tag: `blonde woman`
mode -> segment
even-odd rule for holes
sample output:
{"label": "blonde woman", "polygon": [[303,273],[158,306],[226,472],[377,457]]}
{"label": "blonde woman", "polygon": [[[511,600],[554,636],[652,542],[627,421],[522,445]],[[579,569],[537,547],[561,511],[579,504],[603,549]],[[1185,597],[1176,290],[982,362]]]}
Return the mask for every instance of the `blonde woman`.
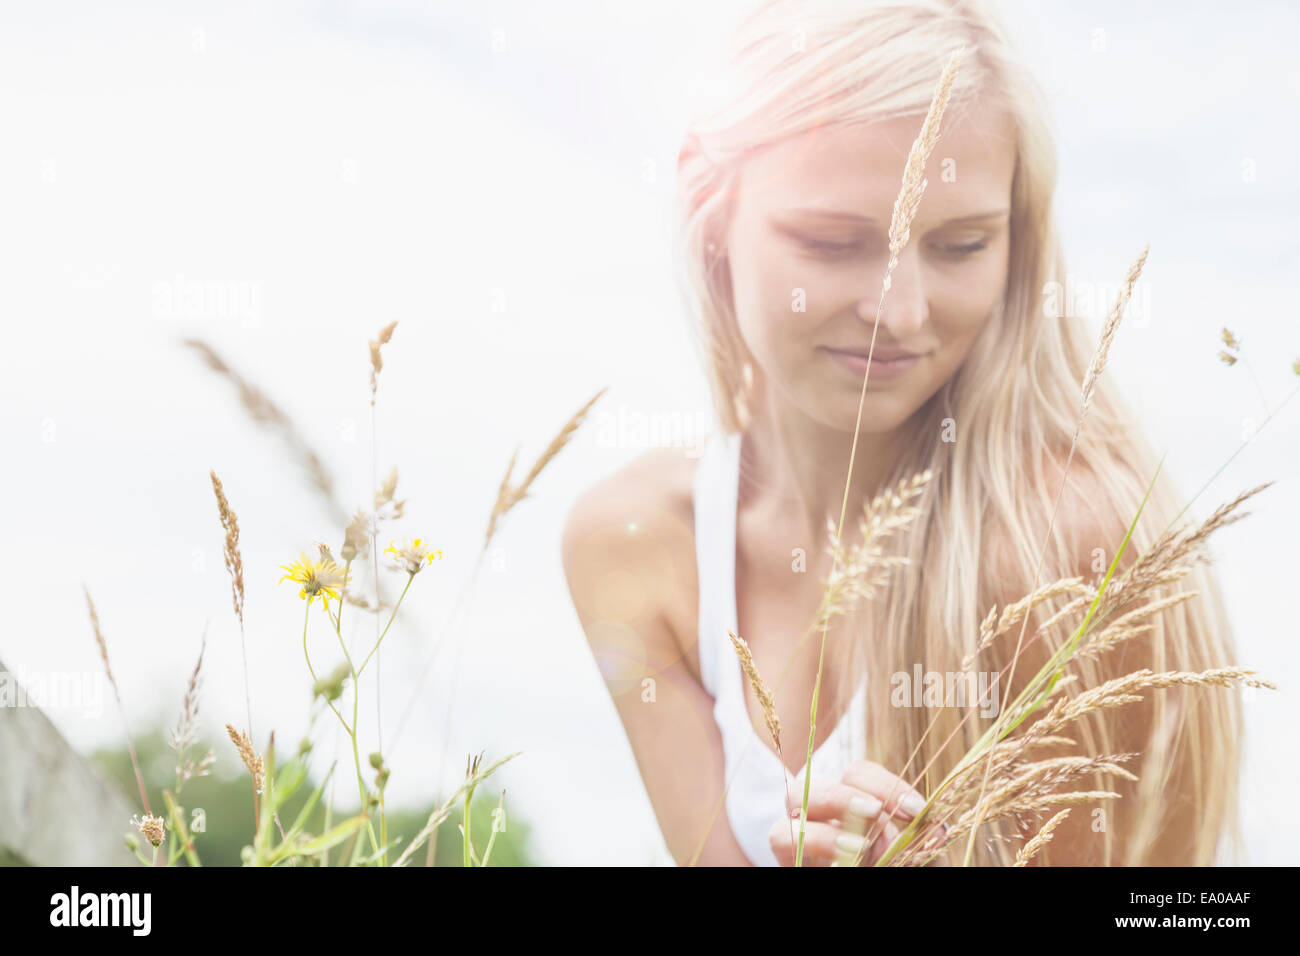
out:
{"label": "blonde woman", "polygon": [[[916,674],[959,672],[986,613],[1062,576],[1096,577],[1109,563],[1158,463],[1109,381],[1101,380],[1071,464],[1041,573],[1034,578],[1079,410],[1080,385],[1095,349],[1095,324],[1045,309],[1045,289],[1065,275],[1053,226],[1054,153],[1034,86],[992,18],[980,5],[949,0],[766,2],[743,23],[736,37],[727,99],[691,125],[679,159],[681,251],[719,426],[698,458],[669,448],[644,455],[584,493],[568,516],[562,548],[572,599],[624,726],[669,851],[681,865],[791,865],[821,634],[805,640],[830,568],[826,519],[840,516],[870,343],[875,343],[847,502],[847,540],[865,503],[904,477],[933,470],[901,552],[911,558],[873,598],[830,624],[816,735],[804,863],[821,866],[861,842],[842,826],[850,809],[881,834],[863,858],[872,863],[916,810],[923,766],[938,781],[991,723],[986,714],[961,724],[965,708],[925,706],[906,687]],[[1106,778],[1122,799],[1076,808],[1036,864],[1207,865],[1233,836],[1241,717],[1235,695],[1175,688],[1078,723],[1074,737],[1089,754],[1136,752],[1137,784]],[[1226,615],[1213,577],[1201,566],[1181,582],[1200,597],[1160,614],[1156,629],[1111,658],[1078,665],[1086,687],[1143,666],[1200,670],[1234,662]],[[926,174],[929,182],[882,311],[876,311],[888,254],[887,232],[905,160],[946,62],[960,48],[965,54]],[[784,737],[779,758],[727,631],[743,635],[773,694]],[[1186,502],[1179,488],[1162,475],[1133,538],[1132,555],[1149,545]],[[1004,819],[980,830],[975,863],[1008,864],[1027,834]],[[1030,647],[1016,665],[1013,694],[1067,635],[1057,628]],[[1014,634],[979,658],[985,676],[1001,672],[1015,649]],[[1115,259],[1118,280],[1136,248]],[[1048,603],[1027,632],[1059,605]]]}

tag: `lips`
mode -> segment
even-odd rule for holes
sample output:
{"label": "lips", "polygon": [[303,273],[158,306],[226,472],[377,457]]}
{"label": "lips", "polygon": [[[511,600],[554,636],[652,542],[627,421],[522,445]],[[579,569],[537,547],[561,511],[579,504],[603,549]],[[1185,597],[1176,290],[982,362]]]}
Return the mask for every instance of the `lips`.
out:
{"label": "lips", "polygon": [[[828,358],[849,372],[859,385],[869,382],[883,383],[904,377],[918,364],[924,353],[905,352],[899,349],[887,350],[876,349],[869,362],[866,350],[839,350],[823,348]],[[887,354],[898,357],[888,359],[881,357]]]}
{"label": "lips", "polygon": [[826,347],[828,351],[846,355],[852,355],[865,359],[870,355],[873,361],[887,362],[899,359],[916,357],[924,353],[921,353],[895,348],[886,348],[877,346],[873,352],[870,347],[862,348],[836,348]]}

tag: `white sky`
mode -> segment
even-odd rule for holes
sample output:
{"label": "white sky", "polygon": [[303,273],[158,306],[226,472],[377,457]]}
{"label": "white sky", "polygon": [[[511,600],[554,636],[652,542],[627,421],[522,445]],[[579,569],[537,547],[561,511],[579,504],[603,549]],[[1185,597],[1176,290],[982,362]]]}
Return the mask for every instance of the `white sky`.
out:
{"label": "white sky", "polygon": [[[399,463],[408,516],[400,531],[438,541],[447,558],[412,590],[410,623],[384,645],[384,730],[390,744],[418,671],[472,562],[502,470],[516,444],[526,465],[573,410],[606,384],[605,414],[673,414],[690,429],[707,415],[707,395],[671,274],[672,167],[693,102],[744,3],[568,3],[135,3],[128,14],[89,2],[0,5],[0,316],[0,444],[9,517],[0,570],[11,591],[0,659],[20,674],[99,670],[79,583],[93,591],[133,728],[174,718],[205,624],[209,634],[202,716],[209,731],[244,720],[242,669],[208,468],[221,474],[242,527],[255,727],[290,742],[301,734],[309,687],[300,647],[302,605],[277,570],[313,541],[341,536],[275,437],[248,424],[229,390],[178,343],[201,336],[290,414],[339,480],[344,501],[362,503],[370,485],[367,341],[387,321],[400,320],[380,384],[379,469]],[[1274,406],[1295,383],[1300,137],[1300,73],[1291,54],[1300,15],[1276,4],[1006,4],[1049,93],[1061,153],[1060,212],[1073,276],[1113,285],[1147,241],[1153,251],[1142,282],[1151,314],[1122,330],[1110,367],[1189,494],[1233,451],[1262,402],[1248,377],[1215,361],[1219,326],[1236,329]],[[577,626],[558,561],[559,530],[568,505],[591,481],[645,450],[626,433],[602,442],[593,419],[504,526],[505,569],[485,573],[455,641],[463,649],[450,734],[441,727],[453,652],[445,652],[398,747],[387,747],[395,799],[428,802],[444,737],[449,781],[469,750],[525,751],[502,775],[512,814],[534,827],[536,857],[549,864],[669,862],[622,730]],[[1295,862],[1299,841],[1287,796],[1297,788],[1297,621],[1292,602],[1300,527],[1300,403],[1291,405],[1200,500],[1197,515],[1257,482],[1277,480],[1247,521],[1222,532],[1216,552],[1243,659],[1283,686],[1252,701],[1245,792],[1249,863]],[[82,750],[121,739],[113,707],[100,718],[52,707],[50,718]],[[166,298],[193,282],[221,286],[247,308]]]}

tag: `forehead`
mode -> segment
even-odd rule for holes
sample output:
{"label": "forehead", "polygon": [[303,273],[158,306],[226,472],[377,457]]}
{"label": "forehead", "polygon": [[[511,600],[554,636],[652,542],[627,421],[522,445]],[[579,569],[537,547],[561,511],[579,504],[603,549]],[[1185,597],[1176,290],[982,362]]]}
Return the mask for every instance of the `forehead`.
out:
{"label": "forehead", "polygon": [[[900,186],[907,155],[923,121],[920,115],[871,124],[825,128],[806,132],[766,147],[744,163],[739,180],[739,204],[752,214],[812,208],[842,211],[888,223]],[[916,219],[918,225],[1008,205],[1015,162],[1014,125],[1004,112],[977,108],[965,112],[954,122],[945,121],[926,168],[927,188]]]}

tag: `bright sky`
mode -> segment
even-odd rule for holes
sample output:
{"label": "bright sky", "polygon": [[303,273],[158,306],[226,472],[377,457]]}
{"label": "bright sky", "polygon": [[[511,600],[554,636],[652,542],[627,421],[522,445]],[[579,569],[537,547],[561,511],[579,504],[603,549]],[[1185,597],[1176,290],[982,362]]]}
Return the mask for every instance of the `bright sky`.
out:
{"label": "bright sky", "polygon": [[[570,607],[557,552],[563,515],[580,490],[647,447],[622,421],[659,414],[694,435],[708,419],[708,399],[671,272],[673,165],[691,109],[744,2],[334,3],[137,3],[127,17],[98,3],[48,3],[0,9],[0,186],[1,442],[8,523],[0,570],[11,594],[0,660],[28,677],[100,669],[79,587],[85,580],[95,597],[132,728],[174,719],[205,625],[209,642],[201,717],[210,733],[245,719],[242,667],[208,470],[215,467],[241,520],[255,730],[298,739],[310,688],[301,653],[302,605],[277,569],[315,541],[341,536],[276,437],[249,424],[230,390],[178,342],[200,336],[291,415],[334,475],[349,507],[365,500],[372,480],[366,343],[383,324],[399,320],[381,380],[377,436],[379,471],[398,462],[408,515],[398,532],[437,541],[447,558],[412,590],[410,625],[391,634],[383,657],[384,735],[396,801],[428,802],[445,742],[447,782],[458,776],[466,751],[524,752],[502,775],[512,814],[534,827],[536,858],[551,863],[669,863],[625,737]],[[1183,488],[1194,492],[1296,381],[1300,189],[1299,74],[1290,47],[1300,13],[1276,4],[1106,3],[1006,4],[1049,93],[1061,151],[1060,212],[1073,277],[1114,284],[1147,241],[1152,251],[1138,300],[1148,311],[1122,329],[1110,366]],[[1291,863],[1300,847],[1288,797],[1300,784],[1294,687],[1300,662],[1292,600],[1300,526],[1300,402],[1281,413],[1198,503],[1197,515],[1260,481],[1277,480],[1248,520],[1223,532],[1216,552],[1243,659],[1284,687],[1248,702],[1249,746],[1244,784],[1249,863]],[[485,572],[409,723],[392,743],[418,674],[471,567],[504,466],[517,444],[526,466],[575,408],[609,384],[598,416],[551,467],[501,532],[503,565]],[[78,708],[50,708],[51,719],[82,750],[121,740],[115,707],[94,718]],[[1214,358],[1222,324],[1242,337],[1262,388]],[[453,661],[460,662],[450,731],[443,724]],[[323,625],[312,644],[332,663]],[[362,721],[374,731],[374,686]]]}

